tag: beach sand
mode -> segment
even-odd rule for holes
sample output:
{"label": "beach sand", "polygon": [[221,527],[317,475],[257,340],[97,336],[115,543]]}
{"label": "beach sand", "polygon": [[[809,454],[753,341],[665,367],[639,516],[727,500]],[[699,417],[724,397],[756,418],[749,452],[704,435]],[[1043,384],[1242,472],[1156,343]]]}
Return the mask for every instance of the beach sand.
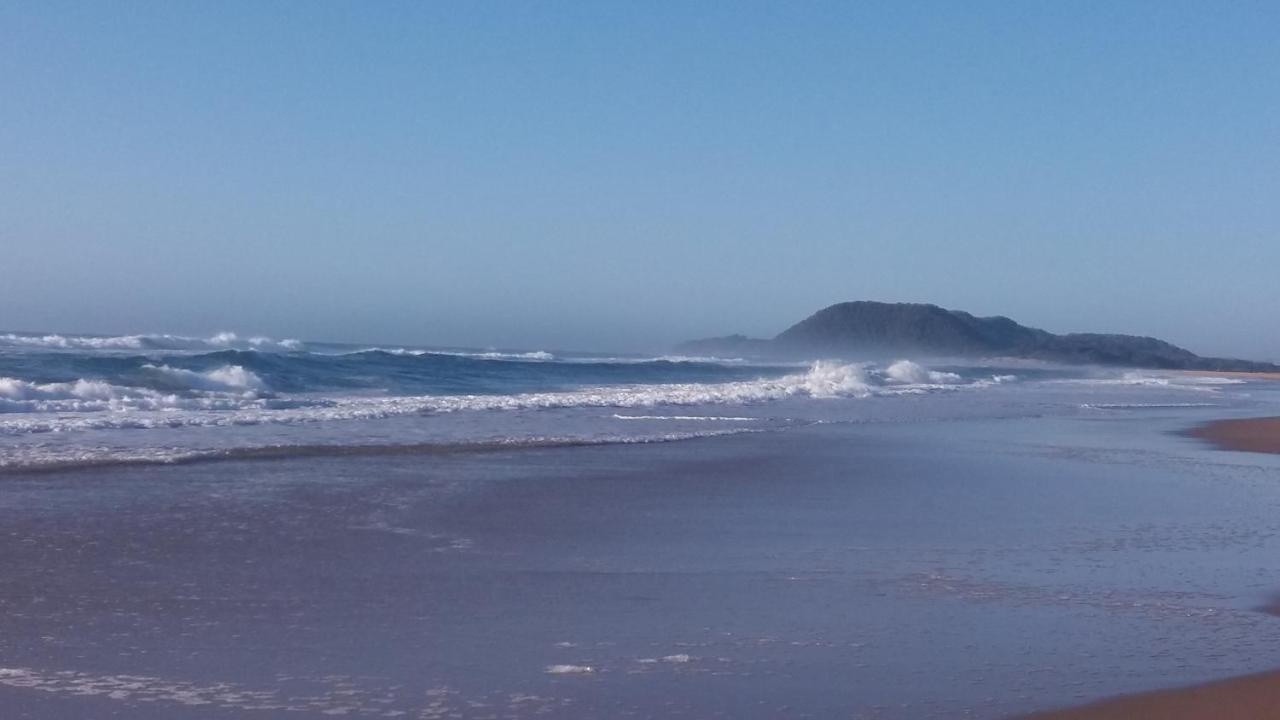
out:
{"label": "beach sand", "polygon": [[1182,373],[1186,375],[1202,377],[1228,377],[1246,379],[1269,380],[1280,380],[1280,373],[1270,372],[1223,371],[1213,371],[1189,370]]}
{"label": "beach sand", "polygon": [[1280,416],[1259,418],[1229,419],[1210,422],[1192,429],[1188,434],[1214,443],[1223,449],[1253,452],[1280,453]]}
{"label": "beach sand", "polygon": [[1132,695],[1103,701],[1071,709],[1029,715],[1029,720],[1263,720],[1280,718],[1280,672],[1267,672],[1185,688]]}

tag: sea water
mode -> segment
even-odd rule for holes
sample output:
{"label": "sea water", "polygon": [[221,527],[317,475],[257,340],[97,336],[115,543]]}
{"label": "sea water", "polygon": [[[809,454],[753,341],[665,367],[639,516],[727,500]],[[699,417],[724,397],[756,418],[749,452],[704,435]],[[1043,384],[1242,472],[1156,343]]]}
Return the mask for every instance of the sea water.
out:
{"label": "sea water", "polygon": [[773,430],[817,422],[863,422],[935,417],[1116,413],[1147,407],[1245,408],[1257,400],[1240,379],[1194,377],[1180,374],[1071,367],[1005,360],[967,361],[909,358],[873,362],[852,358],[818,358],[786,365],[738,358],[612,355],[522,350],[350,346],[221,334],[206,338],[163,335],[103,337],[0,332],[0,469],[29,469],[125,462],[170,462],[207,458],[387,448],[452,448],[493,445],[635,443]]}
{"label": "sea water", "polygon": [[789,365],[720,358],[609,356],[536,350],[362,348],[254,338],[0,336],[0,557],[0,707],[17,718],[462,717],[995,718],[1102,697],[1274,668],[1280,661],[1280,620],[1262,611],[1279,590],[1280,457],[1214,450],[1177,432],[1209,418],[1280,413],[1274,383],[1136,370],[1057,366],[1007,360],[815,358]]}

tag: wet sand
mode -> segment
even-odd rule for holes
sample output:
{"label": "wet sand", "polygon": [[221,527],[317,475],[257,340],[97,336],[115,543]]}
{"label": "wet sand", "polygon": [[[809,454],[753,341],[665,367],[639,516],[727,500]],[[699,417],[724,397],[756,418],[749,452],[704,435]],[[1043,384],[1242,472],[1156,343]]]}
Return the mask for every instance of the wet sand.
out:
{"label": "wet sand", "polygon": [[1104,701],[1075,708],[1031,715],[1027,720],[1271,720],[1280,717],[1280,671],[1245,676],[1192,687],[1138,694]]}
{"label": "wet sand", "polygon": [[1228,419],[1215,421],[1198,426],[1187,432],[1190,436],[1207,440],[1224,449],[1240,451],[1270,453],[1280,453],[1280,417],[1265,417],[1261,418]]}

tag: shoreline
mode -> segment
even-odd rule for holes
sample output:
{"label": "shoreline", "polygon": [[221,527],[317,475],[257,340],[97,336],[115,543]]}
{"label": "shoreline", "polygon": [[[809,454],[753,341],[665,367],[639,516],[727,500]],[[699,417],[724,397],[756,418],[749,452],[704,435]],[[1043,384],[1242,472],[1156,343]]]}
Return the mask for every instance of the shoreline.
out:
{"label": "shoreline", "polygon": [[1280,717],[1280,669],[1230,678],[1192,686],[1158,690],[1110,698],[1071,708],[1035,713],[1025,716],[1026,720],[1131,720],[1135,718],[1159,718],[1163,720],[1261,720]]}
{"label": "shoreline", "polygon": [[1220,371],[1198,370],[1184,370],[1180,372],[1184,375],[1199,377],[1227,377],[1247,379],[1268,380],[1280,380],[1280,372],[1250,371]]}
{"label": "shoreline", "polygon": [[[1164,720],[1183,720],[1280,718],[1280,670],[1272,670],[1193,685],[1137,693],[1102,699],[1082,705],[1026,715],[1027,720],[1123,720],[1131,718],[1160,718]],[[1186,431],[1186,435],[1207,441],[1221,450],[1280,454],[1280,417],[1256,417],[1219,419],[1198,425]],[[1280,375],[1261,373],[1213,373],[1217,375],[1244,376],[1280,380]],[[1280,602],[1272,602],[1258,610],[1263,613],[1280,616]]]}
{"label": "shoreline", "polygon": [[1280,453],[1280,417],[1257,417],[1214,420],[1194,427],[1186,431],[1186,435],[1210,442],[1220,449],[1226,450],[1273,454]]}

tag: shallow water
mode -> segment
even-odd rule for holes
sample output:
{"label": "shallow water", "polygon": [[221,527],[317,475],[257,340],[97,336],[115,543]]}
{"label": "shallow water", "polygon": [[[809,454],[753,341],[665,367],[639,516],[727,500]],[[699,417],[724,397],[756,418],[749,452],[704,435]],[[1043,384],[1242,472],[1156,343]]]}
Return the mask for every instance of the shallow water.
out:
{"label": "shallow water", "polygon": [[1280,620],[1257,611],[1279,587],[1280,458],[1215,451],[1174,432],[1208,416],[1265,411],[1273,397],[1265,384],[1199,390],[1065,383],[971,401],[958,392],[835,400],[792,398],[759,407],[807,411],[810,423],[776,431],[663,443],[132,466],[6,476],[0,488],[0,551],[7,560],[0,582],[0,702],[15,717],[413,717],[998,717],[1124,692],[1222,677],[1280,665]]}

